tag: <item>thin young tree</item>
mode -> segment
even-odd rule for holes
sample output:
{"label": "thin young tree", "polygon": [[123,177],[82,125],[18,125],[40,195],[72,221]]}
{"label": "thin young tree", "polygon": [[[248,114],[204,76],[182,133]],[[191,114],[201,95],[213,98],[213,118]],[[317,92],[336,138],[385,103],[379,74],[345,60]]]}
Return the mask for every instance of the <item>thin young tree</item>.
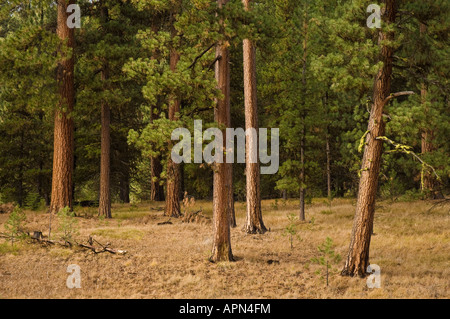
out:
{"label": "thin young tree", "polygon": [[[305,221],[305,195],[306,191],[305,184],[306,179],[305,160],[305,142],[306,128],[305,130],[306,122],[306,106],[304,105],[302,113],[302,124],[300,146],[300,175],[299,182],[300,188],[299,192],[300,202],[300,208],[299,217],[301,221]],[[308,5],[305,3],[304,19],[303,24],[303,63],[302,74],[303,96],[306,100],[307,86],[307,81],[306,76],[307,71],[308,45],[308,29],[309,25],[308,20]]]}
{"label": "thin young tree", "polygon": [[[111,144],[110,121],[111,123],[110,107],[107,101],[102,100],[101,105],[101,145],[100,168],[100,185],[99,208],[99,216],[103,216],[106,218],[112,218],[111,211],[111,189],[110,184],[111,158]],[[109,80],[109,66],[105,60],[101,73],[101,78],[104,85],[104,89],[106,89],[108,78]],[[101,21],[105,24],[108,20],[108,9],[104,3],[102,3],[101,14]]]}
{"label": "thin young tree", "polygon": [[[433,199],[442,199],[443,197],[442,193],[439,188],[439,182],[432,173],[428,171],[428,169],[423,166],[422,171],[422,177],[421,186],[422,190],[428,198]],[[421,151],[422,155],[426,155],[432,153],[436,150],[436,146],[434,145],[435,133],[433,129],[429,127],[422,128],[421,137]],[[429,110],[428,103],[429,97],[427,84],[423,81],[421,84],[421,102],[425,116],[429,118]],[[421,22],[419,26],[420,34],[422,38],[426,37],[427,31],[427,26]],[[425,73],[424,77],[425,79],[427,75]]]}
{"label": "thin young tree", "polygon": [[68,17],[67,6],[74,1],[57,0],[57,28],[56,32],[61,42],[59,52],[61,59],[58,64],[57,71],[57,81],[59,96],[59,102],[56,108],[54,118],[54,145],[51,200],[50,212],[57,212],[61,209],[67,206],[73,208],[73,178],[74,134],[74,127],[73,120],[71,116],[74,106],[74,98],[75,94],[74,85],[74,61],[73,50],[75,42],[74,39],[74,29],[68,27],[67,22]]}
{"label": "thin young tree", "polygon": [[[165,215],[171,217],[181,217],[180,196],[180,184],[181,180],[180,165],[172,161],[170,153],[167,162],[167,177],[166,190],[165,211]],[[178,97],[174,95],[169,97],[169,105],[168,116],[169,120],[174,121],[178,120],[178,114],[180,111],[180,101]],[[170,51],[170,70],[175,73],[180,56],[175,47],[172,47]],[[174,23],[175,13],[172,13],[171,18],[172,38],[174,38],[176,33],[175,27],[173,25]]]}
{"label": "thin young tree", "polygon": [[[213,241],[212,254],[210,258],[211,262],[226,261],[233,261],[230,233],[230,220],[229,201],[231,201],[229,188],[233,187],[230,183],[229,172],[231,164],[226,162],[224,157],[222,163],[214,163],[213,192]],[[216,45],[216,57],[215,74],[218,87],[223,95],[223,99],[217,99],[217,103],[214,114],[214,117],[219,126],[225,127],[229,124],[230,108],[230,63],[229,51],[227,42],[222,40]],[[227,4],[228,0],[217,0],[219,10]],[[221,132],[225,137],[225,128]],[[223,149],[226,147],[224,138]],[[219,22],[223,25],[223,20]]]}
{"label": "thin young tree", "polygon": [[[246,132],[252,130],[255,134],[249,134],[246,139],[246,200],[247,204],[246,221],[244,228],[245,232],[253,234],[256,233],[265,233],[267,230],[263,221],[261,209],[260,180],[260,166],[258,162],[258,137],[257,135],[258,129],[257,96],[256,73],[256,47],[254,42],[250,39],[243,39],[243,58],[244,80],[245,123]],[[250,4],[251,0],[243,0],[244,10],[250,10]]]}

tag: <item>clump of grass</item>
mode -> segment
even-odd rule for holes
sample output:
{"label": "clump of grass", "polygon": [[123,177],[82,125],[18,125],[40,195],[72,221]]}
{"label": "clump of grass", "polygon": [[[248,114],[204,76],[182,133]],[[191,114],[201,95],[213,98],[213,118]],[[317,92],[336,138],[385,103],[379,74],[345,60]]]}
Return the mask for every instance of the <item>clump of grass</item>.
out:
{"label": "clump of grass", "polygon": [[10,254],[17,255],[18,251],[19,253],[20,247],[17,245],[11,245],[7,242],[3,242],[5,243],[0,244],[0,255]]}
{"label": "clump of grass", "polygon": [[325,215],[329,215],[333,214],[333,211],[332,210],[324,210],[319,213]]}

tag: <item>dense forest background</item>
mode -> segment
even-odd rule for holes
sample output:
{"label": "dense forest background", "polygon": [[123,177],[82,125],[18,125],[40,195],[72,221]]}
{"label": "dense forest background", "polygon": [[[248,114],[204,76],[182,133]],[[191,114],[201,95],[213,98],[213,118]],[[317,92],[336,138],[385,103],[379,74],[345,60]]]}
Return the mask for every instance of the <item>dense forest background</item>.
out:
{"label": "dense forest background", "polygon": [[[217,60],[214,47],[221,42],[229,50],[231,127],[245,127],[242,40],[251,39],[256,45],[256,70],[259,127],[280,128],[280,169],[276,175],[261,175],[261,198],[299,197],[303,190],[307,202],[314,197],[354,197],[358,190],[362,153],[373,95],[374,78],[380,67],[378,29],[367,27],[366,22],[371,13],[366,10],[373,1],[356,0],[352,1],[325,0],[311,1],[285,0],[253,1],[252,10],[244,10],[242,0],[231,0],[220,9],[213,0],[124,0],[76,1],[81,9],[81,28],[74,28],[74,46],[62,45],[58,39],[56,2],[48,0],[2,1],[0,13],[0,202],[14,202],[31,210],[47,205],[51,202],[55,113],[58,108],[73,121],[74,134],[73,189],[72,198],[74,205],[86,201],[97,202],[100,196],[101,172],[100,166],[102,138],[110,137],[110,185],[112,202],[164,200],[171,130],[176,127],[193,128],[194,119],[202,119],[205,127],[213,125],[215,101],[222,97],[215,79],[214,64]],[[449,192],[450,171],[449,38],[449,2],[444,0],[429,1],[399,0],[395,26],[394,54],[391,92],[414,91],[414,95],[400,96],[385,106],[386,138],[393,143],[385,143],[379,180],[378,196],[394,200],[440,198]],[[213,199],[213,170],[208,165],[182,164],[180,168],[180,200],[185,192],[199,199]],[[64,55],[74,59],[74,106],[70,111],[58,102],[58,63]],[[244,201],[246,196],[245,164],[233,164],[233,192],[235,200]],[[177,116],[170,118],[170,99],[175,95],[179,101]],[[109,113],[110,134],[101,134],[106,109]],[[170,66],[172,52],[177,52],[179,60],[176,69]]]}

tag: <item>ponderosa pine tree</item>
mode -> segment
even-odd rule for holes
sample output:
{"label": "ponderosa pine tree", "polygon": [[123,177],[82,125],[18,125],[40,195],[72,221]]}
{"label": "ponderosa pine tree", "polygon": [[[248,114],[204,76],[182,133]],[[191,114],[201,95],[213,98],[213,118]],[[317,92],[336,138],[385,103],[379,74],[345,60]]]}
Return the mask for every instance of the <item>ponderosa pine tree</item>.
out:
{"label": "ponderosa pine tree", "polygon": [[396,0],[386,0],[383,15],[383,24],[381,30],[379,31],[380,59],[383,63],[374,81],[373,94],[373,102],[370,115],[361,168],[361,173],[356,210],[353,226],[350,245],[342,275],[365,277],[369,263],[369,251],[371,238],[373,230],[373,225],[375,209],[375,202],[378,185],[378,178],[380,170],[381,159],[383,147],[383,141],[377,138],[385,135],[385,123],[383,117],[383,109],[393,96],[391,94],[391,81],[394,49],[393,45],[394,37],[394,32],[391,28],[395,22],[397,11],[397,5]]}
{"label": "ponderosa pine tree", "polygon": [[[111,179],[110,177],[111,173],[111,134],[110,130],[111,114],[109,103],[103,99],[101,103],[101,140],[100,173],[99,211],[99,216],[103,216],[106,218],[112,218],[111,209],[111,187],[110,183]],[[107,61],[103,61],[101,72],[101,79],[105,87],[109,78],[109,66]],[[101,22],[104,26],[108,21],[109,17],[108,8],[104,2],[101,5]]]}
{"label": "ponderosa pine tree", "polygon": [[[258,121],[257,98],[256,67],[256,47],[254,41],[250,39],[243,39],[243,57],[244,79],[244,84],[245,124],[246,131],[254,130],[255,134],[247,135],[246,142],[246,204],[247,202],[246,222],[244,226],[245,231],[252,234],[257,233],[263,233],[267,231],[262,218],[260,187],[260,168],[258,160]],[[244,10],[250,11],[250,0],[243,0]],[[251,162],[256,160],[256,164]]]}
{"label": "ponderosa pine tree", "polygon": [[[171,157],[170,152],[167,161],[167,177],[165,203],[165,215],[171,217],[181,217],[180,199],[181,179],[180,165],[174,162]],[[168,119],[171,121],[177,121],[179,116],[180,108],[180,99],[181,98],[174,94],[169,97]],[[170,47],[170,70],[175,73],[177,69],[177,65],[180,59],[180,55],[177,51],[176,47]],[[177,34],[174,26],[175,20],[175,11],[171,15],[171,36],[173,42]]]}
{"label": "ponderosa pine tree", "polygon": [[57,212],[64,207],[73,207],[73,176],[74,154],[74,128],[73,119],[71,113],[74,108],[75,99],[74,76],[74,61],[73,50],[75,42],[74,33],[74,29],[68,27],[67,22],[69,15],[67,12],[68,5],[74,3],[74,1],[58,0],[57,5],[57,34],[61,42],[59,52],[61,59],[58,64],[57,73],[57,80],[60,99],[58,105],[55,110],[54,123],[54,144],[53,163],[52,188],[50,208],[51,213]]}
{"label": "ponderosa pine tree", "polygon": [[[213,193],[213,242],[212,253],[210,260],[214,262],[223,261],[233,261],[230,234],[230,203],[233,199],[230,190],[232,188],[230,176],[231,163],[226,163],[224,151],[224,157],[222,163],[214,163]],[[216,47],[216,59],[215,74],[218,87],[224,97],[218,99],[214,114],[214,118],[216,122],[222,129],[223,136],[226,136],[224,127],[228,127],[230,120],[230,71],[228,42],[221,40]],[[221,9],[227,4],[228,0],[217,0],[218,8]],[[223,138],[223,149],[226,149],[226,140]],[[223,26],[223,20],[219,23]]]}

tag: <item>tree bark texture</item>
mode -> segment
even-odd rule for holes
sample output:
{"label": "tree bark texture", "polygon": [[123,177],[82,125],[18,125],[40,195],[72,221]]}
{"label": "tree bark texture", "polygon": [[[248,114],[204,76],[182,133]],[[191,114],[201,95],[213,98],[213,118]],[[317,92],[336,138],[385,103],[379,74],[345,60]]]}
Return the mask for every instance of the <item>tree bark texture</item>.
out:
{"label": "tree bark texture", "polygon": [[[67,50],[60,50],[62,54],[62,58],[57,67],[57,79],[59,94],[59,104],[55,110],[54,129],[54,145],[51,201],[50,208],[50,212],[55,213],[67,206],[73,209],[73,185],[74,125],[70,114],[73,110],[74,106],[74,57],[66,54]],[[57,3],[57,35],[62,43],[69,49],[74,49],[74,30],[69,28],[67,24],[68,13],[66,11],[67,7],[72,1],[59,0]]]}
{"label": "tree bark texture", "polygon": [[[172,161],[170,153],[169,155],[167,165],[166,201],[165,202],[165,215],[171,217],[176,217],[176,218],[181,216],[180,199],[180,166]],[[179,98],[175,96],[171,96],[169,103],[169,109],[168,113],[169,120],[176,121],[178,116],[175,114],[180,112],[180,102]],[[170,69],[174,72],[176,71],[177,65],[180,58],[179,53],[172,47],[170,54]],[[174,30],[171,32],[175,32]]]}
{"label": "tree bark texture", "polygon": [[[110,122],[111,118],[110,113],[110,107],[107,101],[101,101],[101,148],[100,171],[100,185],[99,208],[99,216],[103,216],[107,218],[112,218],[111,209],[111,195],[110,182],[111,160],[111,145]],[[101,74],[102,80],[104,82],[108,81],[109,75],[108,65],[105,64]]]}
{"label": "tree bark texture", "polygon": [[[267,230],[263,221],[261,207],[260,182],[260,166],[258,160],[258,137],[256,133],[256,136],[250,135],[246,137],[246,201],[247,205],[246,220],[244,227],[245,232],[252,234],[259,233],[265,233]],[[258,132],[257,94],[256,75],[256,47],[252,40],[248,39],[243,39],[243,58],[244,80],[244,93],[245,115],[245,126],[246,130],[253,129]],[[257,162],[252,164],[249,157],[252,152],[256,155]],[[250,10],[250,0],[243,0],[245,10]],[[256,144],[256,149],[252,148]],[[250,140],[254,138],[256,141]]]}
{"label": "tree bark texture", "polygon": [[[230,189],[232,186],[230,183],[229,172],[231,164],[225,162],[225,153],[224,151],[223,163],[214,163],[213,190],[213,241],[212,254],[210,258],[211,262],[228,261],[233,261],[230,234],[230,213],[229,209],[230,205]],[[218,87],[224,96],[223,100],[218,98],[214,114],[215,120],[219,126],[225,127],[229,124],[230,108],[230,66],[228,45],[224,41],[220,41],[216,47],[216,55],[217,61],[215,67],[215,74]],[[229,1],[227,0],[217,0],[218,5],[220,9]],[[226,146],[226,140],[224,139],[223,150]],[[221,132],[225,137],[225,128]]]}
{"label": "tree bark texture", "polygon": [[[364,154],[362,159],[361,174],[355,215],[353,225],[350,245],[345,264],[341,274],[347,276],[354,276],[365,277],[369,263],[369,251],[371,239],[375,209],[375,204],[383,145],[383,141],[375,139],[380,136],[384,136],[385,128],[385,124],[383,121],[383,111],[387,98],[390,94],[393,55],[394,51],[390,44],[383,41],[391,41],[395,38],[393,32],[386,32],[381,29],[379,32],[379,42],[381,46],[381,53],[380,58],[383,63],[375,79],[373,91],[373,103],[370,115],[368,127],[368,133],[365,142]],[[386,3],[383,22],[392,25],[395,21],[396,11],[395,0],[386,0]]]}

